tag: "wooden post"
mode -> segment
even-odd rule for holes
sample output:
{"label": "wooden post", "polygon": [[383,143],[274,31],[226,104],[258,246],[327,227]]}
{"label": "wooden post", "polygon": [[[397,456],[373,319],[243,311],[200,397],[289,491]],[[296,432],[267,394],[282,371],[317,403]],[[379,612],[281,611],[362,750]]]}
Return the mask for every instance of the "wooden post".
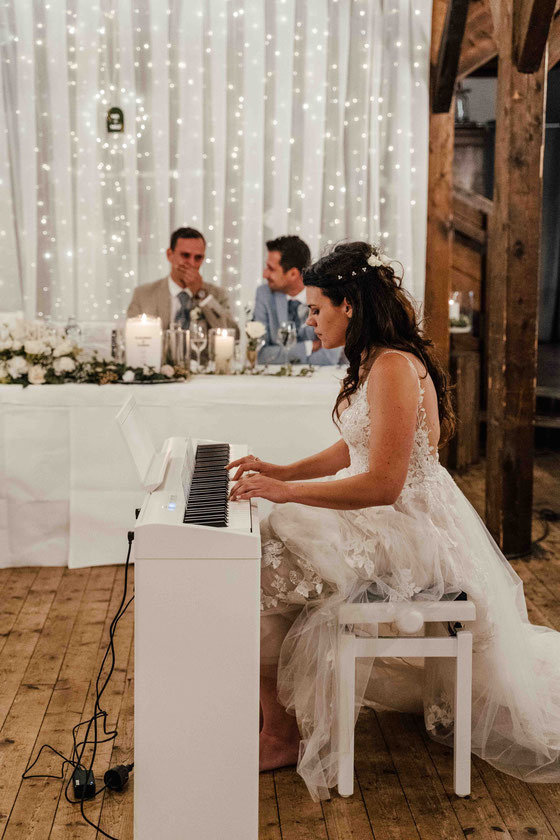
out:
{"label": "wooden post", "polygon": [[489,529],[506,554],[518,555],[530,552],[531,540],[535,390],[536,378],[537,323],[544,116],[546,77],[546,57],[539,71],[531,75],[518,73],[513,64],[514,38],[512,0],[501,0],[494,196],[494,208],[489,228],[487,303],[488,401],[486,499],[486,518]]}
{"label": "wooden post", "polygon": [[[449,113],[443,114],[430,113],[429,137],[428,206],[427,231],[426,278],[424,307],[427,321],[426,332],[433,342],[440,362],[447,370],[449,359],[449,335],[448,310],[452,257],[452,171],[454,136],[454,108],[452,103]],[[448,6],[447,0],[434,0],[432,15],[431,61],[431,84],[434,85],[440,45]]]}

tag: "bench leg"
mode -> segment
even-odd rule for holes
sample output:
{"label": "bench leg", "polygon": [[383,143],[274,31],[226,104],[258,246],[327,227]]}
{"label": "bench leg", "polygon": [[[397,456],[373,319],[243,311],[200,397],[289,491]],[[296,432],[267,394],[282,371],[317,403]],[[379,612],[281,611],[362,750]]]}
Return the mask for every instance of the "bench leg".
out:
{"label": "bench leg", "polygon": [[459,796],[468,796],[471,791],[471,725],[472,703],[472,632],[463,630],[457,633],[456,681],[455,702],[454,751],[454,791]]}
{"label": "bench leg", "polygon": [[353,794],[354,780],[354,718],[355,696],[355,662],[354,635],[345,631],[340,638],[338,654],[338,717],[337,721],[339,742],[338,747],[339,752],[338,761],[338,791],[341,796],[349,796]]}

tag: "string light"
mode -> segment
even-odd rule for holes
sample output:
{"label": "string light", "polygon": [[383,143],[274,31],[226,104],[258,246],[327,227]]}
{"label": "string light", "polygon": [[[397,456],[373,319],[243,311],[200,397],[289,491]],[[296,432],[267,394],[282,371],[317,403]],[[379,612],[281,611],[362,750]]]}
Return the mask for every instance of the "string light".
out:
{"label": "string light", "polygon": [[[18,290],[15,208],[27,308],[49,313],[55,321],[76,313],[83,320],[116,320],[124,316],[133,286],[167,274],[165,251],[170,230],[187,223],[199,227],[207,237],[206,277],[227,287],[238,316],[260,278],[241,274],[251,226],[256,226],[255,243],[286,232],[297,233],[309,242],[314,253],[343,238],[385,239],[387,251],[400,259],[420,290],[423,282],[422,233],[424,229],[427,152],[427,101],[429,13],[428,8],[390,8],[383,14],[367,0],[299,5],[277,0],[262,12],[260,0],[232,0],[221,9],[207,0],[198,0],[195,14],[187,13],[185,4],[131,0],[130,7],[115,0],[92,0],[91,5],[61,9],[37,3],[27,14],[20,7],[13,17],[13,29],[0,52],[8,87],[33,92],[31,105],[15,97],[18,107],[5,114],[4,146],[18,149],[21,132],[28,132],[20,153],[34,149],[35,158],[25,183],[34,182],[34,201],[3,190],[0,211],[0,255],[12,273],[1,281]],[[124,111],[125,132],[106,133],[106,113],[114,105]],[[262,75],[261,117],[252,122],[257,102],[247,88],[252,73]],[[262,172],[244,176],[257,144],[263,145]],[[21,170],[10,174],[8,154],[0,166],[1,183],[20,183]],[[60,96],[49,81],[56,77],[58,86],[64,77],[67,93]],[[62,114],[53,110],[54,103],[62,104]],[[69,129],[63,137],[58,121]]]}

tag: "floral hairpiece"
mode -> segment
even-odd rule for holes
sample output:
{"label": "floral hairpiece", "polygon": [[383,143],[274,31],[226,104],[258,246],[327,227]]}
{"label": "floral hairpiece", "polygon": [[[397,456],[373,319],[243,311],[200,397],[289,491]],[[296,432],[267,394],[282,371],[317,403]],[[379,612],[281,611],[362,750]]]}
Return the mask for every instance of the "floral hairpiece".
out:
{"label": "floral hairpiece", "polygon": [[381,266],[386,267],[390,262],[388,258],[379,251],[373,253],[368,257],[367,262],[370,267],[377,267]]}

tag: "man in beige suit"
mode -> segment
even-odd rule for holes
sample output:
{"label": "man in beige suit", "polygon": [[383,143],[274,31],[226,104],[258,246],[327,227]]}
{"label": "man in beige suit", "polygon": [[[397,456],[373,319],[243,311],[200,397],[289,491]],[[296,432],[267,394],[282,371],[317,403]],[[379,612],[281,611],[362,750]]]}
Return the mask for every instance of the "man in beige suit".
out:
{"label": "man in beige suit", "polygon": [[127,311],[127,317],[134,317],[144,314],[161,318],[162,330],[168,329],[171,323],[176,323],[185,330],[189,327],[191,310],[197,307],[210,328],[234,328],[239,338],[239,329],[231,313],[227,291],[202,279],[200,272],[205,257],[206,243],[204,236],[194,228],[186,227],[173,232],[167,254],[170,265],[170,272],[169,276],[151,283],[141,285],[136,288]]}

